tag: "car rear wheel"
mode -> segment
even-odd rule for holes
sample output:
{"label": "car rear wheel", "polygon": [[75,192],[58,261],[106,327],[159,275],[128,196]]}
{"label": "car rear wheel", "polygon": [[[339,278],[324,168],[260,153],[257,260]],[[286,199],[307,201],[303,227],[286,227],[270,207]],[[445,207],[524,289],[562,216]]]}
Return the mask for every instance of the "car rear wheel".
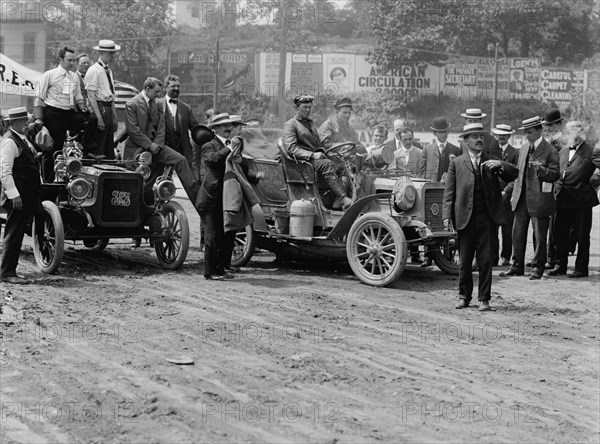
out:
{"label": "car rear wheel", "polygon": [[162,207],[161,213],[163,217],[162,238],[153,240],[155,251],[159,262],[163,268],[174,270],[179,268],[184,262],[188,252],[189,246],[189,226],[187,216],[184,210],[178,202],[169,202]]}
{"label": "car rear wheel", "polygon": [[234,267],[241,267],[246,265],[251,259],[255,251],[256,241],[256,235],[251,225],[249,225],[237,232],[231,260],[231,265]]}
{"label": "car rear wheel", "polygon": [[43,273],[50,274],[55,273],[59,268],[62,262],[64,250],[64,227],[60,211],[54,203],[49,201],[43,201],[44,214],[36,215],[33,221],[32,234],[34,242],[34,257],[39,268]]}
{"label": "car rear wheel", "polygon": [[450,275],[459,275],[459,266],[460,262],[458,246],[456,237],[449,237],[437,248],[429,250],[436,265],[444,272]]}
{"label": "car rear wheel", "polygon": [[356,220],[348,233],[346,247],[348,261],[354,273],[363,283],[374,286],[386,286],[398,279],[404,271],[408,254],[407,243],[403,231],[396,221],[391,216],[381,213],[367,213]]}
{"label": "car rear wheel", "polygon": [[100,252],[104,250],[108,244],[109,243],[109,239],[84,239],[83,242],[84,246],[88,249],[95,252]]}

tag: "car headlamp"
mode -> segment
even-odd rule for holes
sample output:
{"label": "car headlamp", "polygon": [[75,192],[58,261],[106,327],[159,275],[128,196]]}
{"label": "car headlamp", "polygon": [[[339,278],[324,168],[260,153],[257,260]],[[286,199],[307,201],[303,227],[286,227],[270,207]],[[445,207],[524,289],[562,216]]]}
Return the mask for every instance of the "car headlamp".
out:
{"label": "car headlamp", "polygon": [[153,190],[157,199],[161,201],[168,201],[172,199],[175,195],[176,189],[175,185],[172,180],[163,178],[158,178],[153,187]]}
{"label": "car headlamp", "polygon": [[86,198],[90,194],[92,187],[91,183],[85,178],[80,177],[70,181],[67,187],[70,195],[77,200],[82,200]]}
{"label": "car headlamp", "polygon": [[408,177],[403,177],[398,179],[394,185],[393,189],[394,199],[394,204],[398,212],[407,211],[413,208],[415,203],[417,194],[416,189],[413,183]]}
{"label": "car headlamp", "polygon": [[141,174],[144,180],[145,181],[146,181],[150,178],[151,174],[151,170],[149,166],[144,164],[139,164],[135,171],[136,172]]}
{"label": "car headlamp", "polygon": [[71,177],[80,173],[82,167],[82,163],[80,159],[75,157],[68,157],[66,161],[66,171]]}

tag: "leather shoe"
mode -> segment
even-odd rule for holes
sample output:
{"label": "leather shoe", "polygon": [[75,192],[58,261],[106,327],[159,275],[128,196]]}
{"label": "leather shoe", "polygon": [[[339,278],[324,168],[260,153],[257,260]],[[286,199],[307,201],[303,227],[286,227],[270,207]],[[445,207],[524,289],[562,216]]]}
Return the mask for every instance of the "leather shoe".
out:
{"label": "leather shoe", "polygon": [[504,266],[508,266],[510,265],[510,261],[507,259],[503,259],[501,265]]}
{"label": "leather shoe", "polygon": [[460,299],[458,303],[455,307],[457,309],[463,309],[468,307],[470,303],[470,301],[468,301],[465,299]]}
{"label": "leather shoe", "polygon": [[486,300],[484,301],[480,301],[479,308],[478,306],[478,311],[490,311],[491,309],[489,303],[490,302]]}
{"label": "leather shoe", "polygon": [[25,285],[30,284],[31,282],[23,277],[19,276],[8,276],[0,279],[3,282],[8,282],[6,283]]}
{"label": "leather shoe", "polygon": [[208,276],[205,276],[205,279],[208,280],[216,280],[221,281],[219,280],[224,280],[224,277],[220,275],[212,275]]}
{"label": "leather shoe", "polygon": [[503,277],[518,276],[523,276],[524,274],[524,272],[523,271],[519,271],[516,269],[511,267],[508,271],[499,273],[499,276]]}
{"label": "leather shoe", "polygon": [[551,262],[547,262],[545,265],[545,269],[550,269],[550,270],[555,268],[555,264]]}
{"label": "leather shoe", "polygon": [[556,267],[546,272],[548,273],[545,273],[549,276],[552,276],[565,275],[567,270]]}
{"label": "leather shoe", "polygon": [[225,271],[231,273],[236,273],[240,272],[240,268],[235,267],[231,266],[227,267],[225,267]]}
{"label": "leather shoe", "polygon": [[540,280],[543,274],[543,270],[537,269],[535,269],[531,274],[529,277],[530,280]]}
{"label": "leather shoe", "polygon": [[588,273],[586,273],[579,271],[576,270],[574,271],[568,275],[571,278],[577,278],[584,277],[588,277]]}
{"label": "leather shoe", "polygon": [[343,211],[347,210],[352,204],[352,199],[349,197],[345,196],[341,198],[342,210]]}

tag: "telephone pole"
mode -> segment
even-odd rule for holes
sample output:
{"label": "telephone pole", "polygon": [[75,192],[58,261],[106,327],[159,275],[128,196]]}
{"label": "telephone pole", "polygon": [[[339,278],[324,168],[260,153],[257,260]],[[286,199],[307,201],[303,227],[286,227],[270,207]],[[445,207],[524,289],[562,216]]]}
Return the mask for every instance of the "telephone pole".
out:
{"label": "telephone pole", "polygon": [[287,40],[286,13],[286,0],[280,0],[281,10],[280,18],[281,22],[280,47],[279,69],[278,98],[278,110],[279,126],[282,128],[286,120],[286,104],[285,87],[287,52]]}
{"label": "telephone pole", "polygon": [[499,44],[497,43],[495,44],[494,67],[494,71],[493,94],[492,100],[491,123],[491,128],[495,128],[496,116],[496,112],[498,89],[498,54]]}
{"label": "telephone pole", "polygon": [[218,99],[219,79],[219,75],[220,57],[219,52],[220,40],[217,36],[216,47],[214,62],[214,81],[213,104],[213,109],[218,110],[218,102],[217,104]]}

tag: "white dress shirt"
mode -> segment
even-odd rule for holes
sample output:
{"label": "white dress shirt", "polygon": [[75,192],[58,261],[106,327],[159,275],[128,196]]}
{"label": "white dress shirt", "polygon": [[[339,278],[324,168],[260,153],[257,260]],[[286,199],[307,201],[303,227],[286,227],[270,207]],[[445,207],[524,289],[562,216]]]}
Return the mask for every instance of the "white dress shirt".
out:
{"label": "white dress shirt", "polygon": [[[0,142],[0,181],[3,185],[4,191],[9,199],[13,199],[20,196],[20,194],[15,184],[12,172],[14,164],[14,160],[21,155],[21,149],[10,137],[4,137]],[[10,130],[14,136],[18,136],[29,146],[35,157],[36,153],[34,148],[24,136],[12,130]]]}
{"label": "white dress shirt", "polygon": [[79,81],[74,72],[66,71],[60,65],[58,67],[45,72],[42,76],[36,96],[43,101],[45,105],[65,110],[69,110],[73,108],[75,103],[84,101],[81,91]]}

